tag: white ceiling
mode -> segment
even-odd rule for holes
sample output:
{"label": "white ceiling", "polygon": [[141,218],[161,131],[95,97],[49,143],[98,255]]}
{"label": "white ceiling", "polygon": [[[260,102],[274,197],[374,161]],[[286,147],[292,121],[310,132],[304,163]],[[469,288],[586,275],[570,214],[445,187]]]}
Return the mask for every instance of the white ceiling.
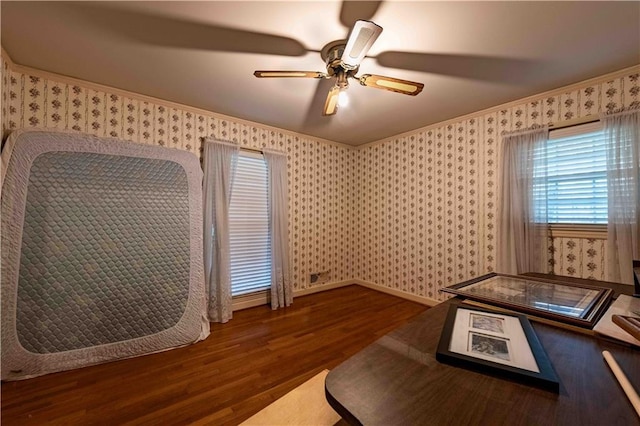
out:
{"label": "white ceiling", "polygon": [[[408,2],[388,0],[380,2],[305,1],[121,2],[1,2],[1,43],[14,62],[24,65],[347,144],[357,145],[377,140],[620,69],[640,63],[640,2],[499,2]],[[307,79],[256,79],[253,70],[293,70],[326,71],[319,52],[328,42],[346,38],[354,19],[370,19],[385,29],[361,65],[359,74],[378,74],[425,83],[424,90],[416,98],[363,86],[352,80],[349,89],[350,105],[331,117],[320,116],[331,81]]]}

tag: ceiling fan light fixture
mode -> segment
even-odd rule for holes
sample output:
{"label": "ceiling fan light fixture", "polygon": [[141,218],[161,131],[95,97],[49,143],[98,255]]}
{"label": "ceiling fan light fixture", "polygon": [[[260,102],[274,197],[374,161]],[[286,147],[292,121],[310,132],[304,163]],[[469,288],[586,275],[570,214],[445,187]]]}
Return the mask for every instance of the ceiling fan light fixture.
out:
{"label": "ceiling fan light fixture", "polygon": [[340,91],[338,97],[338,106],[342,108],[348,106],[349,102],[349,97],[345,89],[341,90]]}

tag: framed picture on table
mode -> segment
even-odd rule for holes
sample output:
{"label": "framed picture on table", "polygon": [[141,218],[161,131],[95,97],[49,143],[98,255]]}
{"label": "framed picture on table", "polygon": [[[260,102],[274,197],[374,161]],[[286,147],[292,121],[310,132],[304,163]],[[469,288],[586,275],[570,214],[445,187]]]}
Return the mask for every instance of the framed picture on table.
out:
{"label": "framed picture on table", "polygon": [[634,289],[634,297],[640,297],[640,260],[633,260],[633,267]]}
{"label": "framed picture on table", "polygon": [[436,353],[436,359],[441,362],[507,378],[558,392],[559,388],[559,381],[550,361],[529,321],[524,315],[500,313],[463,305],[451,305],[446,319]]}
{"label": "framed picture on table", "polygon": [[611,289],[542,278],[492,273],[480,277],[444,288],[441,291],[458,295],[462,297],[519,312],[591,329],[606,309],[613,292]]}

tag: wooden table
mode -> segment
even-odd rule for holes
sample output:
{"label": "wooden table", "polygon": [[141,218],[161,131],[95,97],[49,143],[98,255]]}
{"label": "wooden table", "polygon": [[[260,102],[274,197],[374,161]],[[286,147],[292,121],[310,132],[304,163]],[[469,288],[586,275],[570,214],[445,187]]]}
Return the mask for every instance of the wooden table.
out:
{"label": "wooden table", "polygon": [[602,350],[609,350],[636,389],[640,393],[640,350],[595,338],[594,336],[539,323],[532,324],[560,379],[560,394],[512,381],[443,364],[436,361],[435,354],[445,317],[451,303],[461,303],[456,298],[428,310],[404,326],[383,337],[331,371],[326,378],[325,393],[330,404],[349,424],[380,425],[610,425],[640,425],[640,419],[602,357]]}

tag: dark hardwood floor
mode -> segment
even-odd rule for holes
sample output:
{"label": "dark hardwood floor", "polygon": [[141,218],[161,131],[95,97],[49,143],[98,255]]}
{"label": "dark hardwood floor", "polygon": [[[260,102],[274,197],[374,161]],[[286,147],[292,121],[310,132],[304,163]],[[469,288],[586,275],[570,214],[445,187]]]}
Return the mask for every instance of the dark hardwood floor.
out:
{"label": "dark hardwood floor", "polygon": [[1,419],[3,425],[54,424],[151,424],[156,425],[193,424],[235,425],[249,417],[324,369],[331,369],[378,338],[425,310],[425,306],[358,286],[351,286],[297,298],[290,308],[273,311],[266,306],[235,312],[233,320],[226,324],[212,324],[211,336],[203,342],[170,351],[15,382],[1,383]]}

